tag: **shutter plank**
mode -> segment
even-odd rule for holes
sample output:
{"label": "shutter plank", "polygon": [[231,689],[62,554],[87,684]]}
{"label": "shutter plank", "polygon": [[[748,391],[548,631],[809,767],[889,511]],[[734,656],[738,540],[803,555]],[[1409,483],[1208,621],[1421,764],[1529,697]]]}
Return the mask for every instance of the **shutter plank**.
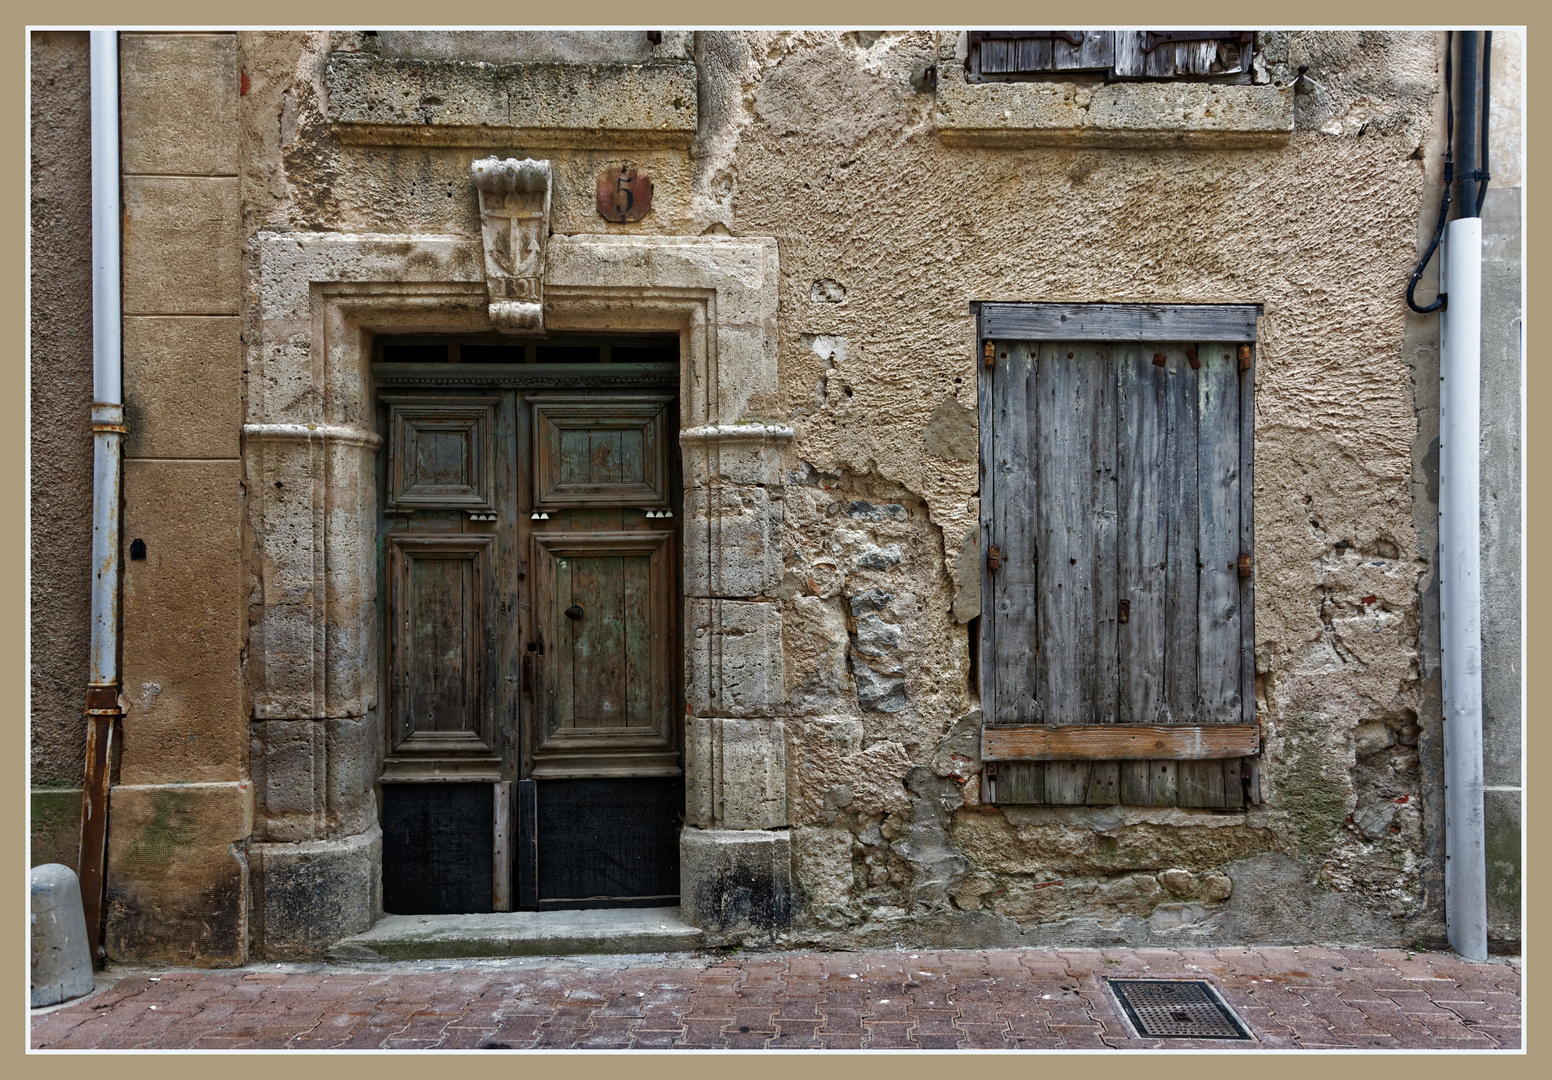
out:
{"label": "shutter plank", "polygon": [[1088,801],[1090,772],[1095,763],[1084,761],[1054,761],[1045,763],[1045,795],[1047,803],[1053,805],[1085,805]]}
{"label": "shutter plank", "polygon": [[1197,376],[1186,360],[1183,348],[1174,344],[1158,349],[1166,356],[1163,428],[1166,446],[1161,485],[1166,505],[1167,563],[1165,590],[1166,625],[1171,629],[1164,642],[1164,723],[1197,724],[1197,692],[1198,656],[1196,631],[1198,600]]}
{"label": "shutter plank", "polygon": [[1045,303],[1018,304],[987,302],[979,307],[983,335],[1001,340],[1078,341],[1130,342],[1135,341],[1177,341],[1254,342],[1258,305],[1213,304],[1193,305]]}
{"label": "shutter plank", "polygon": [[1239,378],[1232,348],[1203,346],[1198,350],[1202,365],[1198,375],[1199,426],[1198,437],[1199,535],[1200,563],[1198,607],[1199,645],[1199,723],[1235,723],[1241,718],[1239,588],[1237,565],[1240,534],[1239,507]]}
{"label": "shutter plank", "polygon": [[1114,41],[1115,33],[1111,31],[1087,31],[1081,51],[1081,66],[1086,69],[1108,69],[1114,64]]}
{"label": "shutter plank", "polygon": [[[1229,348],[1199,345],[1198,400],[1199,581],[1198,588],[1198,723],[1233,723],[1240,715],[1239,675],[1241,646],[1238,616],[1239,468],[1239,376]],[[1179,806],[1226,807],[1239,803],[1238,762],[1179,762]]]}
{"label": "shutter plank", "polygon": [[[1255,412],[1254,403],[1254,349],[1252,345],[1252,367],[1240,374],[1240,551],[1254,556],[1254,481],[1253,477]],[[1240,676],[1241,696],[1241,720],[1246,723],[1255,723],[1256,709],[1254,636],[1254,564],[1252,560],[1252,574],[1239,580],[1241,664]]]}
{"label": "shutter plank", "polygon": [[1173,806],[1178,804],[1178,762],[1158,760],[1150,763],[1149,780],[1149,794],[1151,801],[1148,805]]}
{"label": "shutter plank", "polygon": [[1117,376],[1112,344],[1090,346],[1090,357],[1082,372],[1089,381],[1094,402],[1089,481],[1089,519],[1092,536],[1091,604],[1089,609],[1093,636],[1093,674],[1087,705],[1088,722],[1114,724],[1117,720],[1119,688],[1118,682],[1119,600],[1117,573],[1118,541],[1117,426]]}
{"label": "shutter plank", "polygon": [[1037,373],[1037,464],[1040,526],[1036,537],[1041,557],[1037,566],[1041,616],[1037,623],[1041,647],[1037,693],[1049,724],[1113,722],[1115,710],[1115,591],[1114,376],[1107,348],[1057,342],[1041,345]]}
{"label": "shutter plank", "polygon": [[1005,73],[1010,70],[1010,56],[1012,43],[1005,40],[983,40],[979,47],[980,71],[986,74]]}
{"label": "shutter plank", "polygon": [[1164,489],[1167,451],[1163,422],[1166,372],[1151,361],[1158,350],[1152,345],[1119,345],[1114,349],[1118,378],[1118,444],[1117,449],[1118,527],[1117,575],[1119,599],[1129,603],[1129,621],[1118,627],[1118,724],[1156,724],[1165,713],[1163,669],[1166,633],[1167,495]]}
{"label": "shutter plank", "polygon": [[[1166,423],[1168,372],[1152,363],[1159,349],[1145,343],[1116,348],[1118,372],[1118,591],[1130,603],[1129,622],[1118,628],[1119,724],[1158,724],[1168,713],[1165,695],[1166,617],[1169,501],[1164,486],[1169,471]],[[1167,761],[1170,782],[1167,791],[1153,792],[1154,761],[1120,761],[1119,766],[1119,799],[1124,805],[1175,805],[1174,766]]]}
{"label": "shutter plank", "polygon": [[[993,527],[996,503],[996,427],[994,422],[996,385],[995,368],[989,368],[984,364],[981,351],[986,344],[978,334],[975,362],[978,373],[978,470],[980,482],[980,567],[981,595],[979,687],[984,724],[994,724],[998,715],[998,703],[996,697],[997,641],[992,575],[986,564],[986,546],[996,543]],[[995,350],[998,343],[990,342]]]}
{"label": "shutter plank", "polygon": [[1037,547],[1041,557],[1036,565],[1037,592],[1040,598],[1036,625],[1040,644],[1035,697],[1041,704],[1045,722],[1053,724],[1079,723],[1077,611],[1073,596],[1078,578],[1076,554],[1071,550],[1074,537],[1067,520],[1068,500],[1063,496],[1075,467],[1073,437],[1070,430],[1072,365],[1054,363],[1060,345],[1047,343],[1040,345],[1036,375],[1037,404],[1034,428],[1036,448],[1036,485],[1046,496],[1033,504],[1037,527]]}
{"label": "shutter plank", "polygon": [[1145,54],[1142,48],[1142,31],[1114,31],[1114,45],[1113,74],[1118,77],[1137,77],[1143,75],[1145,63]]}
{"label": "shutter plank", "polygon": [[1122,761],[1230,759],[1257,752],[1259,748],[1259,727],[1255,725],[1165,725],[1040,725],[989,727],[982,732],[982,754],[984,760]]}
{"label": "shutter plank", "polygon": [[1018,54],[1016,70],[1020,72],[1044,72],[1052,69],[1052,41],[1045,39],[1025,39],[1017,42]]}
{"label": "shutter plank", "polygon": [[1170,760],[1146,760],[1142,761],[1121,761],[1120,800],[1123,805],[1134,806],[1177,806],[1177,762]]}
{"label": "shutter plank", "polygon": [[1036,575],[1036,520],[1032,509],[1040,503],[1032,434],[1037,364],[1036,346],[1021,342],[997,342],[993,386],[995,438],[992,485],[995,495],[989,543],[998,545],[1002,551],[1001,567],[989,576],[996,633],[993,660],[996,712],[991,715],[996,724],[1040,723],[1041,717],[1035,690],[1038,657]]}
{"label": "shutter plank", "polygon": [[1121,802],[1120,791],[1120,778],[1122,763],[1117,761],[1098,761],[1091,764],[1088,780],[1088,787],[1085,799],[1086,805],[1114,805]]}
{"label": "shutter plank", "polygon": [[1223,778],[1223,762],[1216,760],[1204,761],[1187,761],[1177,762],[1178,784],[1178,805],[1182,807],[1221,807],[1225,805]]}
{"label": "shutter plank", "polygon": [[1045,790],[1045,762],[1010,762],[998,764],[996,784],[996,805],[1042,805],[1046,803]]}
{"label": "shutter plank", "polygon": [[1210,75],[1212,66],[1217,57],[1218,44],[1215,40],[1182,45],[1184,55],[1182,69],[1183,73],[1195,75]]}

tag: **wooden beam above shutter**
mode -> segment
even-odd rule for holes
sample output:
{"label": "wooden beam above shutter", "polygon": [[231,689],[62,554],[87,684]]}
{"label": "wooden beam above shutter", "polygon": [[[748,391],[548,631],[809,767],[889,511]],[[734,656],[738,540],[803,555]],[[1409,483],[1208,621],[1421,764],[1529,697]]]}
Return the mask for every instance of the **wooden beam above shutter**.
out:
{"label": "wooden beam above shutter", "polygon": [[1207,760],[1257,755],[1260,748],[1260,730],[1258,724],[1208,725],[1104,725],[989,727],[983,728],[983,760],[1010,761],[1154,760]]}
{"label": "wooden beam above shutter", "polygon": [[981,337],[990,339],[1058,341],[1255,342],[1260,304],[1186,304],[1182,305],[1122,304],[1008,303],[984,302],[980,305]]}

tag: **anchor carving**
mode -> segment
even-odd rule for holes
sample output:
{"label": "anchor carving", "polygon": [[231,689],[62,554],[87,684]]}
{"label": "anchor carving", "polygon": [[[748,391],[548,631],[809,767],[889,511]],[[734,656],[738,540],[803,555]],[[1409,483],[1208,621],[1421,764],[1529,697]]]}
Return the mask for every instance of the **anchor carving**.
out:
{"label": "anchor carving", "polygon": [[552,186],[552,169],[549,160],[488,158],[474,161],[471,168],[480,203],[484,257],[491,323],[500,331],[513,334],[543,333],[543,279]]}

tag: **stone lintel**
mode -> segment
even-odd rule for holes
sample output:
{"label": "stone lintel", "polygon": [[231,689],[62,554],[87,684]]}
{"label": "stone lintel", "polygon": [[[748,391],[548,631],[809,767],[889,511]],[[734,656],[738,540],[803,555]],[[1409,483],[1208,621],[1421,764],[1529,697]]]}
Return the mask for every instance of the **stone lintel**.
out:
{"label": "stone lintel", "polygon": [[695,133],[698,113],[697,70],[693,60],[669,60],[635,64],[489,63],[465,61],[385,58],[358,53],[332,53],[326,67],[328,118],[335,134],[345,143],[430,146],[522,146],[528,149],[689,147]]}

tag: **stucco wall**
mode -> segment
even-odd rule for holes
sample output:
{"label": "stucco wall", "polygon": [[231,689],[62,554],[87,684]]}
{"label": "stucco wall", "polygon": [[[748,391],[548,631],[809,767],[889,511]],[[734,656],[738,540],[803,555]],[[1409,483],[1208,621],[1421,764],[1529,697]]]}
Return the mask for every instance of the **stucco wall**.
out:
{"label": "stucco wall", "polygon": [[56,861],[75,866],[85,743],[84,698],[89,666],[92,435],[90,425],[92,382],[90,136],[88,35],[84,32],[36,32],[31,35],[31,385],[31,588],[32,622],[31,705],[32,865]]}
{"label": "stucco wall", "polygon": [[[1296,940],[1314,934],[1380,943],[1439,937],[1442,899],[1424,832],[1440,828],[1419,667],[1420,584],[1431,551],[1414,516],[1413,447],[1419,431],[1402,296],[1415,253],[1439,55],[1434,34],[1299,33],[1266,37],[1267,81],[1288,84],[1304,65],[1286,147],[1227,151],[945,147],[922,69],[941,58],[934,34],[699,33],[699,125],[691,151],[556,149],[552,231],[775,236],[780,256],[779,389],[749,400],[748,415],[796,427],[784,512],[783,621],[788,779],[795,875],[805,898],[794,934],[810,940],[1250,940]],[[976,375],[971,301],[1260,302],[1256,466],[1258,704],[1266,736],[1259,805],[1242,814],[1179,810],[988,808],[980,805],[965,621],[972,616],[978,481],[973,449]],[[469,160],[518,147],[344,146],[330,133],[324,89],[328,34],[241,33],[243,229],[479,234]],[[593,210],[593,177],[626,158],[656,179],[655,212],[638,225],[608,225]],[[256,255],[245,262],[245,339],[256,347]]]}

